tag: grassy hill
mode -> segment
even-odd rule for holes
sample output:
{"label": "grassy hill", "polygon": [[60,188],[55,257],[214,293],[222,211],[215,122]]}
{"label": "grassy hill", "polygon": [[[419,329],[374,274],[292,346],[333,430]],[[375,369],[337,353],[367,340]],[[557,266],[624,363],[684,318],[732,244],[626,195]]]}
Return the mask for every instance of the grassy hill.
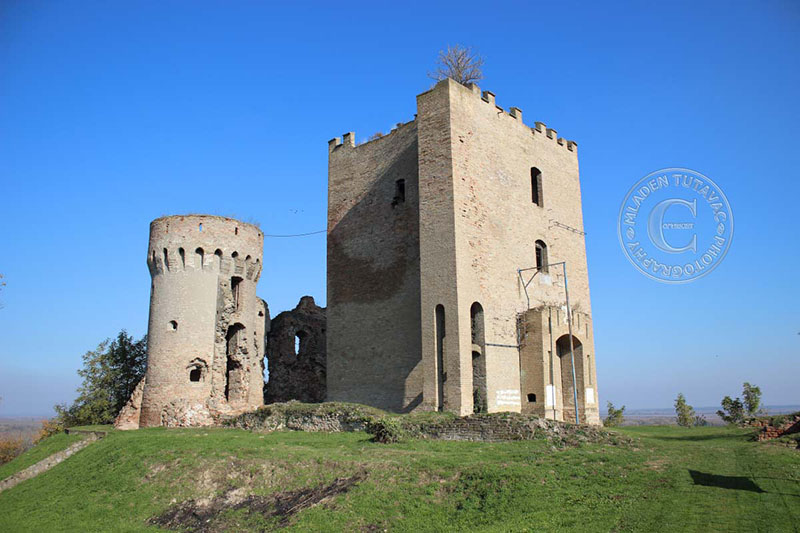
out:
{"label": "grassy hill", "polygon": [[[496,443],[454,442],[416,440],[390,445],[373,443],[365,433],[320,433],[280,432],[261,434],[235,429],[152,429],[112,433],[45,473],[0,494],[0,531],[159,531],[166,527],[211,531],[259,531],[283,528],[300,531],[797,531],[800,523],[800,452],[787,447],[751,442],[749,430],[718,428],[637,427],[619,430],[633,439],[633,444],[586,444],[559,450],[545,440]],[[3,467],[1,478],[28,465],[45,454],[67,446],[71,440],[59,434]]]}

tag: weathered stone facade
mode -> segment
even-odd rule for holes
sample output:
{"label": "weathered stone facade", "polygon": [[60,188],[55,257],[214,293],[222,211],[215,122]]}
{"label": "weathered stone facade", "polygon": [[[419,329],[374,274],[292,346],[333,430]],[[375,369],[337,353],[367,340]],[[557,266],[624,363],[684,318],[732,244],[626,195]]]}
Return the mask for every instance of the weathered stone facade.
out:
{"label": "weathered stone facade", "polygon": [[496,106],[494,94],[446,80],[417,97],[417,116],[388,135],[356,147],[353,132],[329,142],[328,283],[328,400],[358,402],[396,411],[418,409],[447,410],[466,415],[483,406],[489,411],[536,412],[559,420],[574,414],[571,355],[564,355],[562,327],[566,316],[565,281],[558,263],[566,262],[569,283],[579,412],[584,422],[599,423],[588,276],[583,227],[576,143],[558,137],[556,131],[537,121],[533,129],[522,123],[522,111],[513,107],[508,113]]}
{"label": "weathered stone facade", "polygon": [[139,417],[139,426],[186,426],[211,424],[216,416],[239,413],[263,405],[263,384],[265,333],[269,319],[266,304],[256,296],[256,287],[262,268],[263,233],[255,226],[228,218],[204,215],[160,217],[151,223],[148,263],[152,279],[148,343],[148,361]]}
{"label": "weathered stone facade", "polygon": [[303,296],[294,310],[282,312],[272,319],[267,339],[267,357],[269,378],[265,388],[265,403],[273,403],[294,400],[309,403],[325,402],[326,392],[326,321],[325,308],[318,307],[312,296]]}

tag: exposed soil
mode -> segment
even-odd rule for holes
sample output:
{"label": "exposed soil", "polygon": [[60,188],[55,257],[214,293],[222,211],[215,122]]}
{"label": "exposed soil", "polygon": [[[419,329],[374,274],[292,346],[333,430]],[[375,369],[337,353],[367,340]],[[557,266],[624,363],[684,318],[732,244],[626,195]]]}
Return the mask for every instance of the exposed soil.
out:
{"label": "exposed soil", "polygon": [[346,478],[338,478],[328,485],[291,491],[280,492],[266,497],[253,495],[243,495],[241,489],[231,489],[221,496],[208,500],[189,500],[173,505],[160,515],[150,518],[148,523],[172,530],[205,533],[214,533],[228,530],[224,521],[217,520],[220,514],[226,511],[246,510],[247,515],[260,515],[267,519],[277,519],[275,529],[287,526],[292,516],[304,510],[329,501],[336,496],[347,492],[367,477],[363,472]]}

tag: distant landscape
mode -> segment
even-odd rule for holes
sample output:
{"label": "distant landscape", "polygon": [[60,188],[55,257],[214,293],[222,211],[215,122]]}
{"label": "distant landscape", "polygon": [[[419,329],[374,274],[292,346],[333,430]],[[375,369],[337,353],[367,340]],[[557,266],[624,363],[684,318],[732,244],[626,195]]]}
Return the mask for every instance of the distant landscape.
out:
{"label": "distant landscape", "polygon": [[[623,426],[644,426],[667,425],[676,425],[674,408],[642,408],[638,409],[625,409]],[[704,416],[710,425],[715,426],[723,426],[726,424],[717,416],[716,411],[721,407],[694,407],[696,414]],[[762,407],[766,414],[770,415],[787,414],[800,411],[800,405],[771,405]],[[601,409],[601,418],[607,415],[606,409]]]}

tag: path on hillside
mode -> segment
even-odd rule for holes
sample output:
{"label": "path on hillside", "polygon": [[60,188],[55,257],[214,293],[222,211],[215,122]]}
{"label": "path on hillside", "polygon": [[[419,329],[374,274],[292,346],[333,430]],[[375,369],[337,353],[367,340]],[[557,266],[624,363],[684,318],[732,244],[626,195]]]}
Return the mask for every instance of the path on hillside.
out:
{"label": "path on hillside", "polygon": [[72,455],[99,439],[104,437],[105,433],[95,432],[87,432],[85,438],[71,445],[64,450],[55,453],[15,474],[12,475],[0,482],[0,493],[15,486],[24,481],[35,477],[62,462]]}

